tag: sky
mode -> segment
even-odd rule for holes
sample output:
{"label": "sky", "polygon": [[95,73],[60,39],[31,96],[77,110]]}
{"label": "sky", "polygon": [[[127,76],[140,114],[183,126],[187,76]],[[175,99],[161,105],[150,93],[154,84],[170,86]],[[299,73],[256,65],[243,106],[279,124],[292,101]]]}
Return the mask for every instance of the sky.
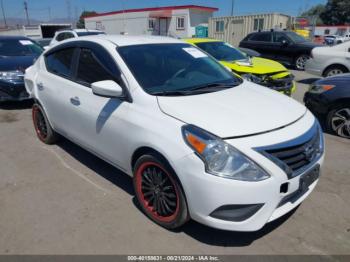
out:
{"label": "sky", "polygon": [[[220,9],[213,16],[223,16],[230,15],[232,0],[26,0],[28,4],[29,18],[46,21],[50,18],[67,18],[69,17],[74,18],[79,15],[84,10],[93,10],[99,12],[105,12],[132,8],[155,7],[162,6],[185,5],[191,4],[215,7]],[[234,15],[240,15],[270,12],[280,12],[295,16],[312,6],[321,3],[325,3],[327,0],[234,0]],[[6,17],[24,18],[25,17],[23,0],[2,0]]]}

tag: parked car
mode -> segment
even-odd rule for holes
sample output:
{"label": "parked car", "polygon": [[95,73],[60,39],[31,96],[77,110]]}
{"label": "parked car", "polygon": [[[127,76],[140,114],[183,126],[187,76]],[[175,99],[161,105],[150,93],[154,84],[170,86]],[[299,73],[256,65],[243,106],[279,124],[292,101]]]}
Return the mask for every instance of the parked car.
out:
{"label": "parked car", "polygon": [[0,36],[0,102],[7,101],[19,101],[29,99],[29,96],[24,86],[24,82],[23,78],[25,69],[33,64],[35,60],[42,53],[43,49],[36,43],[28,38],[20,36]]}
{"label": "parked car", "polygon": [[350,138],[350,74],[343,74],[330,77],[316,81],[315,83],[311,85],[309,91],[305,93],[304,100],[306,106],[320,118],[329,132],[345,138]]}
{"label": "parked car", "polygon": [[251,57],[242,52],[229,44],[219,40],[200,38],[194,38],[190,39],[185,39],[185,41],[200,48],[212,56],[235,73],[250,81],[270,88],[274,90],[282,92],[285,94],[290,96],[297,89],[294,80],[293,82],[294,77],[283,65],[275,61],[258,57]]}
{"label": "parked car", "polygon": [[295,66],[299,70],[304,70],[305,63],[310,57],[311,51],[314,47],[321,46],[307,40],[294,32],[290,31],[264,31],[252,33],[245,37],[240,43],[240,47],[253,49],[260,53],[262,57],[278,61],[285,65],[290,66]]}
{"label": "parked car", "polygon": [[209,226],[227,230],[252,231],[260,229],[268,222],[279,218],[299,205],[314,189],[319,177],[319,168],[323,161],[323,135],[317,120],[303,105],[284,95],[244,80],[230,72],[218,62],[197,48],[178,39],[152,36],[120,36],[105,35],[68,40],[46,51],[33,66],[26,70],[25,80],[27,89],[34,97],[33,116],[34,127],[40,140],[48,144],[55,143],[59,133],[132,176],[136,198],[145,214],[155,222],[167,228],[178,228],[191,218]]}
{"label": "parked car", "polygon": [[327,45],[335,45],[343,43],[345,40],[345,38],[341,36],[335,35],[326,35],[324,38],[324,43]]}
{"label": "parked car", "polygon": [[67,39],[80,37],[85,36],[93,35],[106,34],[102,31],[97,30],[79,29],[68,29],[64,30],[56,31],[54,36],[50,43],[50,46],[54,45],[62,41]]}
{"label": "parked car", "polygon": [[311,59],[308,60],[306,64],[305,69],[308,73],[320,76],[326,77],[345,73],[350,71],[350,42],[345,42],[345,43],[330,47],[324,46],[326,47],[318,47],[313,49],[311,55]]}

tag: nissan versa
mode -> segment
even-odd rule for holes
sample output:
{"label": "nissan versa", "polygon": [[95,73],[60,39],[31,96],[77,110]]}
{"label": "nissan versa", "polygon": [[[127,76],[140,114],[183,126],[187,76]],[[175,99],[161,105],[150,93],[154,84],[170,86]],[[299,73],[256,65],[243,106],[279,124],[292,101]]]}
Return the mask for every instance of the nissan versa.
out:
{"label": "nissan versa", "polygon": [[235,73],[248,80],[261,85],[266,86],[272,89],[283,93],[287,95],[290,95],[296,91],[296,86],[294,81],[294,77],[281,63],[271,60],[258,57],[250,57],[244,53],[227,43],[218,40],[201,38],[193,38],[191,39],[185,39],[185,41],[200,48],[212,56]]}
{"label": "nissan versa", "polygon": [[314,189],[318,180],[324,153],[323,134],[316,119],[305,107],[284,95],[235,76],[217,61],[195,47],[176,39],[151,36],[113,36],[105,35],[66,40],[44,53],[33,66],[26,70],[25,80],[26,88],[35,100],[32,113],[34,125],[38,137],[43,143],[52,144],[59,138],[58,134],[66,137],[132,176],[136,197],[144,213],[155,222],[170,229],[179,227],[191,218],[212,227],[236,231],[255,231],[297,207]]}

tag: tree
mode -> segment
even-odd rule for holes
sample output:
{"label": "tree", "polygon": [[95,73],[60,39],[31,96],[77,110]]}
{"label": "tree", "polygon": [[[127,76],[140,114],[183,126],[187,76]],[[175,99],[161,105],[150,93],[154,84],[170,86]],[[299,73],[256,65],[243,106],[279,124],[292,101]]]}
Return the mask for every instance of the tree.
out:
{"label": "tree", "polygon": [[310,18],[317,18],[316,23],[317,24],[323,24],[323,20],[320,17],[320,16],[325,10],[325,5],[321,4],[319,4],[317,5],[312,7],[308,10],[302,13],[301,16],[301,17]]}
{"label": "tree", "polygon": [[350,1],[348,0],[328,0],[327,5],[326,3],[325,9],[321,14],[320,16],[324,23],[324,24],[329,25],[333,25],[350,24]]}
{"label": "tree", "polygon": [[97,14],[97,12],[93,11],[83,11],[79,18],[79,19],[76,25],[78,29],[79,28],[85,28],[85,23],[84,18],[88,16]]}

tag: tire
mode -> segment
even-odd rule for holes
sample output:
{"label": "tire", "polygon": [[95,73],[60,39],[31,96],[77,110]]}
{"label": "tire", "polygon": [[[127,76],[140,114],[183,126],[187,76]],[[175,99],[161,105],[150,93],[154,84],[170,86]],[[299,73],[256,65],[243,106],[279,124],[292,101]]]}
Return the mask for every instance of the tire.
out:
{"label": "tire", "polygon": [[298,70],[304,70],[305,68],[306,61],[311,57],[308,55],[303,54],[303,55],[298,56],[295,60],[295,68]]}
{"label": "tire", "polygon": [[186,223],[189,219],[189,214],[186,201],[185,196],[179,181],[172,168],[160,157],[154,154],[148,154],[140,157],[136,162],[134,168],[133,184],[137,200],[142,210],[151,220],[165,228],[170,229],[175,229],[180,227]]}
{"label": "tire", "polygon": [[58,135],[52,128],[43,109],[39,104],[35,103],[32,108],[32,117],[35,130],[36,133],[38,137],[43,143],[48,144],[54,144],[58,139]]}
{"label": "tire", "polygon": [[344,104],[335,107],[328,113],[326,121],[326,127],[328,132],[335,135],[346,138],[350,139],[350,104]]}
{"label": "tire", "polygon": [[340,74],[346,73],[348,70],[347,71],[344,67],[336,65],[334,66],[332,66],[326,69],[325,73],[324,71],[324,76],[327,77],[328,77]]}

